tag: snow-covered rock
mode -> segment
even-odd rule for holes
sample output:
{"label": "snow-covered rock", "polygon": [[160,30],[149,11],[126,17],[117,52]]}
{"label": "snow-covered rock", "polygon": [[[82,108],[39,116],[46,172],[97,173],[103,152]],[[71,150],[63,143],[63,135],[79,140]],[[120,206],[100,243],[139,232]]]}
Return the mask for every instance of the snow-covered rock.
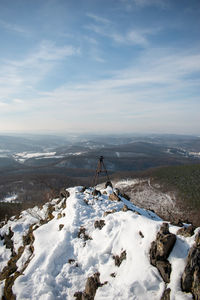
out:
{"label": "snow-covered rock", "polygon": [[[177,235],[175,244],[169,252],[167,259],[171,266],[170,283],[165,283],[157,268],[150,263],[150,249],[164,221],[151,211],[139,208],[120,195],[118,201],[112,201],[108,198],[113,192],[112,188],[108,186],[105,190],[102,186],[99,196],[92,195],[92,189],[85,189],[77,187],[67,189],[66,198],[55,199],[45,205],[40,209],[36,207],[22,212],[19,218],[13,218],[0,228],[0,298],[6,293],[14,294],[17,300],[28,299],[36,300],[75,299],[88,299],[89,295],[93,299],[144,300],[148,299],[159,300],[165,295],[169,295],[170,299],[177,300],[192,299],[192,294],[183,292],[181,288],[181,280],[186,264],[188,253],[195,243],[195,238],[200,230],[200,228],[195,229],[194,234],[188,237],[176,234],[180,227],[169,224],[169,234]],[[11,234],[12,250],[5,247],[5,236]],[[8,267],[12,265],[12,271]]]}

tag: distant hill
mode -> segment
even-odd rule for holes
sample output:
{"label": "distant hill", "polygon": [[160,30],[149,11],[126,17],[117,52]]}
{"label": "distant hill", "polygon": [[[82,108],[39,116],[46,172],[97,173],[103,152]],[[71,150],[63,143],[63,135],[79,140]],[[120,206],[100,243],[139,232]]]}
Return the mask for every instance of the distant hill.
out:
{"label": "distant hill", "polygon": [[167,167],[157,168],[152,171],[153,178],[161,183],[165,189],[174,189],[177,191],[180,198],[184,199],[185,203],[193,208],[200,208],[200,164],[193,165],[170,166]]}

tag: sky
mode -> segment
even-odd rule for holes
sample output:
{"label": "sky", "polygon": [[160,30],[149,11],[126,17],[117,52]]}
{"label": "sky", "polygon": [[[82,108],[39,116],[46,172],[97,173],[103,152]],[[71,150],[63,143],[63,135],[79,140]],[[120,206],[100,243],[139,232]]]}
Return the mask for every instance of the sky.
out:
{"label": "sky", "polygon": [[200,0],[0,0],[0,132],[48,132],[111,133],[161,133],[200,134]]}

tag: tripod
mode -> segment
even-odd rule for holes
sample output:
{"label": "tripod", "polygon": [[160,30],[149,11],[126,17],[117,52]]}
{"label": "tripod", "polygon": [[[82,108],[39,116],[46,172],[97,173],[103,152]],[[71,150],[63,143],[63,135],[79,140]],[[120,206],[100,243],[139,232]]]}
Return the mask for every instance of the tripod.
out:
{"label": "tripod", "polygon": [[112,188],[112,184],[108,175],[108,173],[103,160],[104,160],[104,157],[102,156],[101,155],[98,161],[96,172],[93,180],[93,185],[91,185],[95,187],[97,184],[99,177],[100,173],[105,173],[107,178],[106,186],[106,188],[109,184]]}

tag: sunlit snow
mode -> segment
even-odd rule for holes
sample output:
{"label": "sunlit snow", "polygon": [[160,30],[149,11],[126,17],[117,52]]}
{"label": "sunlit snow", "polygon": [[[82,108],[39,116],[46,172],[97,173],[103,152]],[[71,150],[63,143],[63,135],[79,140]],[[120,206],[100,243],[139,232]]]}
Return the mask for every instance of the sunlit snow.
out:
{"label": "sunlit snow", "polygon": [[[101,190],[102,195],[97,198],[91,195],[91,189],[87,189],[82,193],[82,187],[68,188],[70,195],[66,203],[66,208],[62,208],[65,200],[54,199],[51,203],[55,209],[53,213],[54,219],[42,225],[41,220],[45,219],[48,209],[48,203],[41,209],[36,207],[23,212],[19,219],[10,220],[0,230],[2,236],[9,231],[9,226],[14,233],[13,240],[16,252],[23,243],[23,237],[28,231],[30,225],[35,223],[33,232],[35,240],[33,244],[34,250],[33,254],[26,248],[17,263],[18,271],[22,270],[27,260],[31,259],[23,274],[16,279],[13,288],[17,300],[26,299],[38,300],[49,299],[74,299],[74,293],[84,290],[87,278],[96,272],[100,273],[100,283],[106,283],[97,289],[95,299],[100,300],[109,299],[128,300],[132,299],[143,300],[149,299],[160,300],[166,285],[162,279],[157,269],[150,264],[149,255],[150,246],[163,222],[155,213],[139,208],[122,197],[120,202],[111,201],[107,198],[112,191],[110,187]],[[171,281],[169,285],[171,289],[171,300],[192,299],[191,294],[182,293],[180,285],[180,277],[185,266],[188,249],[194,242],[194,236],[189,238],[179,237],[169,257],[172,268]],[[12,253],[0,242],[0,263],[1,270]],[[121,251],[126,251],[126,258],[119,267],[115,265],[113,255],[120,255]],[[77,236],[80,228],[84,228],[90,239],[86,240]],[[105,226],[101,229],[95,228],[94,223],[98,220],[104,220]],[[179,227],[169,225],[170,231],[176,233]],[[125,204],[130,209],[126,212],[121,210]],[[106,215],[105,212],[113,212]],[[5,284],[2,281],[1,286]],[[119,185],[124,184],[122,181]]]}

